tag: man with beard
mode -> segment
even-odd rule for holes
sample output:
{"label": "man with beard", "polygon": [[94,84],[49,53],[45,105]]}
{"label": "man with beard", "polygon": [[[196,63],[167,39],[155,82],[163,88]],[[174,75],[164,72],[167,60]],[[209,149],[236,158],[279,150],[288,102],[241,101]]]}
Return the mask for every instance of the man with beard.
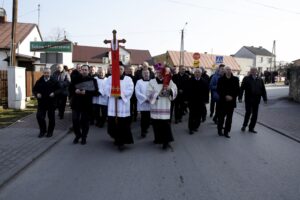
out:
{"label": "man with beard", "polygon": [[81,144],[85,146],[89,128],[89,124],[90,116],[92,112],[92,100],[93,96],[98,96],[98,87],[96,79],[89,76],[89,66],[84,64],[81,68],[81,76],[78,76],[76,82],[72,82],[70,86],[70,95],[72,99],[71,110],[72,108],[72,117],[73,127],[75,135],[75,139],[73,141],[74,144],[77,144],[81,138]]}
{"label": "man with beard", "polygon": [[209,99],[209,88],[208,83],[202,76],[201,78],[202,72],[201,68],[196,68],[194,72],[194,77],[192,77],[189,81],[187,92],[187,96],[189,109],[189,119],[188,123],[189,133],[192,134],[195,132],[197,132],[199,127],[201,123],[201,119],[205,112],[205,104],[208,103]]}

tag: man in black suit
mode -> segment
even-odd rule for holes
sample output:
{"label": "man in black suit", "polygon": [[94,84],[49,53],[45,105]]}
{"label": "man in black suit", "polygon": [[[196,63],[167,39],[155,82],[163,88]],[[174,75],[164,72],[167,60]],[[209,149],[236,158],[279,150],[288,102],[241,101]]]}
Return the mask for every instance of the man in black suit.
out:
{"label": "man in black suit", "polygon": [[[55,126],[55,98],[59,92],[60,89],[59,84],[56,80],[51,77],[50,76],[51,72],[51,68],[44,68],[43,72],[43,76],[36,82],[33,88],[33,93],[37,99],[38,101],[38,107],[36,116],[39,126],[40,132],[38,136],[40,138],[44,136],[47,133],[46,137],[52,137]],[[49,121],[48,128],[47,130],[46,120],[45,119],[47,113]]]}
{"label": "man in black suit", "polygon": [[245,107],[246,111],[243,124],[241,130],[244,131],[248,125],[249,120],[251,115],[251,118],[249,126],[249,132],[256,133],[258,132],[254,130],[257,120],[259,105],[262,97],[265,103],[267,103],[267,95],[265,87],[263,80],[259,77],[258,78],[257,71],[258,71],[256,67],[252,67],[250,70],[250,74],[244,78],[242,82],[241,87],[239,98],[239,102],[242,102],[242,98],[245,91]]}
{"label": "man in black suit", "polygon": [[225,70],[225,74],[221,77],[219,79],[217,85],[217,91],[219,95],[220,112],[218,118],[218,133],[221,137],[223,135],[222,131],[223,127],[225,121],[224,135],[226,138],[230,138],[229,133],[231,129],[232,120],[234,108],[236,107],[236,101],[239,94],[239,79],[233,75],[230,67],[228,66],[227,66],[223,69]]}
{"label": "man in black suit", "polygon": [[195,132],[197,132],[199,127],[201,123],[201,119],[203,116],[205,112],[205,104],[208,103],[209,99],[209,86],[207,81],[201,76],[202,72],[201,68],[195,68],[194,75],[189,81],[187,89],[187,96],[189,111],[189,118],[188,123],[189,133],[192,134]]}

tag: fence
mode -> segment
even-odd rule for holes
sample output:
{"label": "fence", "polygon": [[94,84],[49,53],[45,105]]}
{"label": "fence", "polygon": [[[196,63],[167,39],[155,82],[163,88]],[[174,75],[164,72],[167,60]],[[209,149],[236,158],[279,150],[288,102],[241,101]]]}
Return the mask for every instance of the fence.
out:
{"label": "fence", "polygon": [[42,72],[26,71],[26,97],[30,97],[34,95],[32,95],[32,90],[34,85],[38,79],[42,76]]}
{"label": "fence", "polygon": [[0,70],[0,106],[7,107],[8,103],[8,87],[7,82],[8,84],[7,75],[7,71],[5,70]]}

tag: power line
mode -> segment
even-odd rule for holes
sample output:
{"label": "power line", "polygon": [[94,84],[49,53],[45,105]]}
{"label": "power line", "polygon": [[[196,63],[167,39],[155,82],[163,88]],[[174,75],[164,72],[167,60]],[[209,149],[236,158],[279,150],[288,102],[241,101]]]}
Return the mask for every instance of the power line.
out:
{"label": "power line", "polygon": [[22,17],[35,12],[39,10],[38,9],[34,9],[34,10],[29,11],[18,16],[18,17]]}
{"label": "power line", "polygon": [[280,11],[285,12],[296,14],[298,14],[299,16],[300,12],[288,9],[276,7],[271,5],[269,5],[262,3],[254,1],[249,0],[246,2],[253,2],[251,3],[256,4],[264,7],[269,8]]}
{"label": "power line", "polygon": [[286,12],[299,15],[300,13],[299,11],[290,10],[290,9],[281,8],[274,6],[266,4],[251,0],[245,0],[246,2],[251,3],[262,6],[268,8],[279,11]]}

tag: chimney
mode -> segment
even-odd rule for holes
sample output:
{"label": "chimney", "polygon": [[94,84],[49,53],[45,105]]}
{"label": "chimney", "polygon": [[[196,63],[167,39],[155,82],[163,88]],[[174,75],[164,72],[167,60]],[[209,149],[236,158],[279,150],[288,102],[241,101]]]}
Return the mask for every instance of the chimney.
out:
{"label": "chimney", "polygon": [[5,23],[7,22],[7,18],[6,11],[2,8],[0,6],[0,24]]}
{"label": "chimney", "polygon": [[262,49],[262,46],[259,46],[259,49]]}
{"label": "chimney", "polygon": [[207,54],[207,52],[204,52],[204,54]]}

